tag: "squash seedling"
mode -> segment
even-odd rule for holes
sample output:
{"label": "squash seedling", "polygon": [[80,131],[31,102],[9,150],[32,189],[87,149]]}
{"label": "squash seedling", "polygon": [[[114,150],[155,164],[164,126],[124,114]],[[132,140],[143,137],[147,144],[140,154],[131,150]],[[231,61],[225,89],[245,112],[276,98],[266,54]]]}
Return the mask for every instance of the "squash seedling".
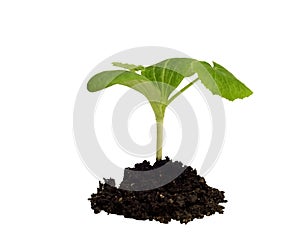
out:
{"label": "squash seedling", "polygon": [[[136,90],[145,96],[149,102],[155,115],[157,132],[156,155],[156,160],[160,161],[162,157],[163,126],[165,111],[169,104],[173,101],[181,94],[195,83],[200,80],[204,85],[208,89],[215,95],[218,95],[231,101],[239,98],[241,99],[251,95],[252,91],[240,81],[235,76],[222,66],[214,62],[212,67],[209,63],[189,58],[172,58],[160,62],[156,64],[148,66],[137,65],[114,62],[113,65],[123,69],[101,72],[93,76],[89,81],[87,85],[88,92],[96,92],[117,84],[126,86]],[[197,78],[177,92],[176,89],[184,78],[192,76],[197,73]]]}

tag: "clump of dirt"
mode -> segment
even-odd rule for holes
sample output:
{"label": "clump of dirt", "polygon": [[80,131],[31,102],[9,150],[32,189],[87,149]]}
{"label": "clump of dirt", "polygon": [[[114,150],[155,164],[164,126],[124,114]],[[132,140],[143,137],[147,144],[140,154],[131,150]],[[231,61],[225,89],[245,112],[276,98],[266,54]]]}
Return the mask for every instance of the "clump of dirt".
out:
{"label": "clump of dirt", "polygon": [[[105,211],[108,213],[122,215],[127,218],[133,218],[139,220],[156,220],[162,223],[167,223],[174,219],[186,224],[196,218],[202,219],[205,216],[209,216],[218,213],[223,214],[224,207],[219,203],[226,203],[224,192],[207,185],[205,179],[197,174],[196,170],[189,166],[185,166],[179,162],[174,162],[167,158],[165,160],[157,161],[152,165],[147,161],[143,161],[142,163],[136,164],[134,168],[126,168],[124,172],[124,176],[123,180],[118,188],[114,186],[114,179],[105,180],[105,184],[99,183],[99,187],[96,194],[92,194],[90,200],[92,208],[96,214]],[[151,187],[160,184],[157,182],[160,178],[170,182],[154,189]],[[177,173],[179,169],[182,173],[179,176],[172,180],[165,178],[172,177],[172,173]],[[153,189],[148,190],[138,191],[146,185]],[[168,163],[167,171],[159,171],[166,167]],[[149,173],[148,175],[140,173]]]}

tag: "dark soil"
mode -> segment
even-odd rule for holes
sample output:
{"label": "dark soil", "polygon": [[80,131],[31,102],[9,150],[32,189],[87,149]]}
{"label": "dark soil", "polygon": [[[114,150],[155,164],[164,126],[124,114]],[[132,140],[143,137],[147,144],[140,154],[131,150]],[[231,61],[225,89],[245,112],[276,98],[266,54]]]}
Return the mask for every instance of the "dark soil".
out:
{"label": "dark soil", "polygon": [[[133,218],[139,220],[156,220],[162,223],[167,223],[174,219],[186,224],[196,218],[201,218],[217,213],[223,214],[224,207],[219,204],[227,202],[224,198],[224,192],[207,185],[204,178],[198,175],[196,170],[186,166],[179,162],[174,162],[167,158],[164,160],[158,161],[152,166],[149,162],[145,161],[139,164],[136,164],[134,168],[127,168],[124,172],[124,178],[119,188],[114,187],[114,179],[105,180],[104,184],[100,183],[99,187],[96,194],[92,194],[90,200],[92,208],[96,214],[101,212],[102,210],[108,213],[122,215],[127,218]],[[157,177],[151,177],[151,174],[146,176],[140,173],[146,172],[155,172],[155,175],[165,179],[170,173],[155,171],[157,169],[161,169],[167,162],[169,165],[168,171],[175,172],[180,168],[182,172],[179,176],[168,183],[160,187],[144,191],[138,191],[140,185],[156,186]]]}

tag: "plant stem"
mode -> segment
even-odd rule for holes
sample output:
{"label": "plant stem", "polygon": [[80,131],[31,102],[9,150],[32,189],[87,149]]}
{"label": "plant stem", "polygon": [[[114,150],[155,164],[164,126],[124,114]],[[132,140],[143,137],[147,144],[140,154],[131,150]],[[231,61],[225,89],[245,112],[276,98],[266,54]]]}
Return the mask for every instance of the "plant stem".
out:
{"label": "plant stem", "polygon": [[197,78],[190,83],[184,87],[178,92],[171,97],[168,102],[168,105],[176,98],[182,93],[196,82],[200,79]]}
{"label": "plant stem", "polygon": [[165,118],[161,117],[163,118],[157,118],[156,120],[157,136],[156,153],[156,160],[158,161],[162,160],[162,153],[163,137],[163,119]]}
{"label": "plant stem", "polygon": [[191,82],[174,95],[168,100],[167,105],[160,106],[163,108],[158,108],[152,104],[152,107],[154,111],[156,118],[157,140],[156,147],[156,160],[158,161],[162,160],[162,155],[163,137],[163,125],[165,109],[171,102],[187,89],[191,86],[197,81],[198,81],[198,78],[197,78]]}

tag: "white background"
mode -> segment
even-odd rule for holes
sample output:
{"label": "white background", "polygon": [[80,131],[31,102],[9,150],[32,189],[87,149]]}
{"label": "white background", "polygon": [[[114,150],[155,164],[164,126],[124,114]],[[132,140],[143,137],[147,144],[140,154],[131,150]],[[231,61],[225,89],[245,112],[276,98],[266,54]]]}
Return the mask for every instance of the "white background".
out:
{"label": "white background", "polygon": [[[166,1],[0,1],[0,77],[1,81],[0,92],[1,111],[0,122],[1,159],[0,168],[1,189],[0,198],[0,234],[102,234],[107,233],[156,234],[161,233],[188,234],[253,234],[257,233],[299,234],[299,163],[299,135],[300,131],[299,96],[299,25],[300,19],[298,1]],[[72,125],[73,106],[78,89],[88,73],[95,65],[114,53],[133,47],[149,45],[170,47],[202,60],[219,62],[230,70],[254,91],[254,95],[250,98],[232,103],[224,100],[227,122],[226,140],[221,157],[215,168],[206,177],[209,184],[226,191],[227,203],[224,215],[217,215],[194,221],[186,226],[175,222],[165,225],[154,222],[137,221],[103,213],[94,216],[87,199],[96,189],[97,181],[84,167],[79,157],[73,140]]]}

